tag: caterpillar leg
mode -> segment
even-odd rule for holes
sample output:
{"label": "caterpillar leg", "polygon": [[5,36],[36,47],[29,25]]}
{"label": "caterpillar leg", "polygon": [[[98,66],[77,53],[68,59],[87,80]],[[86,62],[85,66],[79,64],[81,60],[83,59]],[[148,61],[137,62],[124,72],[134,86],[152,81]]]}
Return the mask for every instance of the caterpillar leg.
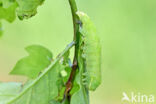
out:
{"label": "caterpillar leg", "polygon": [[86,77],[87,76],[87,72],[85,72],[81,75],[84,77]]}
{"label": "caterpillar leg", "polygon": [[84,58],[86,58],[86,54],[84,53],[85,47],[83,46],[80,47],[82,51],[81,57],[82,55],[82,58],[86,59]]}
{"label": "caterpillar leg", "polygon": [[84,86],[87,86],[88,84],[88,76],[87,72],[86,72],[82,74],[82,82]]}
{"label": "caterpillar leg", "polygon": [[86,55],[84,53],[80,56],[83,56],[81,57],[85,59],[86,57]]}
{"label": "caterpillar leg", "polygon": [[82,84],[85,86],[89,85],[88,84],[87,77],[86,79],[82,79]]}

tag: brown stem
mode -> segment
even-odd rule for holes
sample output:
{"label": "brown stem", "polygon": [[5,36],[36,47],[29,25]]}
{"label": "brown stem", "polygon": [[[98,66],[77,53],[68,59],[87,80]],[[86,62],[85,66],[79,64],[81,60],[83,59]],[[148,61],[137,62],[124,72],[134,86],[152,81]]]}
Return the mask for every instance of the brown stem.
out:
{"label": "brown stem", "polygon": [[66,89],[64,95],[64,97],[68,97],[67,96],[72,87],[73,78],[74,78],[77,67],[77,63],[73,63],[72,68],[72,70],[69,78],[66,84]]}

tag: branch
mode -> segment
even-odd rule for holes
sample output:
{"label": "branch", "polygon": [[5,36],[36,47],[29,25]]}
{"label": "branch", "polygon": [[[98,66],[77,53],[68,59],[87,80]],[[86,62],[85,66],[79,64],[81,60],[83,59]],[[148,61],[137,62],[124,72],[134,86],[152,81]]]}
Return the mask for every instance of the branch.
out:
{"label": "branch", "polygon": [[75,51],[74,55],[73,64],[72,71],[69,79],[68,82],[71,82],[72,81],[74,76],[75,76],[75,70],[77,69],[78,65],[78,59],[77,61],[78,57],[79,41],[79,34],[78,36],[79,24],[77,23],[79,20],[79,18],[76,13],[78,9],[77,10],[77,6],[75,0],[69,0],[69,5],[70,3],[71,10],[73,21],[74,36],[74,39],[72,40],[74,40],[76,44],[75,45]]}
{"label": "branch", "polygon": [[74,39],[72,39],[76,42],[75,46],[75,50],[73,64],[76,64],[77,62],[78,53],[79,45],[78,47],[79,41],[79,36],[77,34],[79,29],[79,25],[78,25],[77,21],[79,21],[79,17],[76,15],[77,9],[78,11],[77,6],[75,0],[69,0],[69,5],[70,3],[71,10],[73,21],[74,37]]}
{"label": "branch", "polygon": [[79,19],[77,15],[76,16],[77,8],[75,0],[69,0],[69,2],[71,9],[73,21],[74,35],[74,39],[76,42],[76,34],[78,29],[77,20]]}
{"label": "branch", "polygon": [[77,61],[78,57],[79,41],[79,35],[78,34],[79,26],[77,22],[79,19],[79,18],[76,13],[78,9],[77,10],[77,6],[75,0],[69,0],[69,5],[70,3],[71,10],[73,21],[74,36],[74,39],[72,40],[74,40],[76,44],[75,45],[75,51],[74,55],[73,64],[72,71],[69,79],[68,82],[72,82],[74,75],[75,77],[75,72],[78,66],[78,59]]}
{"label": "branch", "polygon": [[70,95],[69,97],[68,95],[72,87],[72,83],[75,76],[75,73],[78,66],[78,59],[77,61],[78,57],[79,41],[79,35],[78,34],[79,26],[77,22],[78,20],[79,22],[79,18],[76,14],[77,10],[77,6],[75,0],[69,0],[69,5],[70,3],[71,10],[73,21],[74,36],[73,40],[74,40],[76,44],[75,45],[75,50],[73,62],[72,69],[70,76],[66,84],[66,89],[64,95],[64,97],[67,97],[68,96],[70,101]]}

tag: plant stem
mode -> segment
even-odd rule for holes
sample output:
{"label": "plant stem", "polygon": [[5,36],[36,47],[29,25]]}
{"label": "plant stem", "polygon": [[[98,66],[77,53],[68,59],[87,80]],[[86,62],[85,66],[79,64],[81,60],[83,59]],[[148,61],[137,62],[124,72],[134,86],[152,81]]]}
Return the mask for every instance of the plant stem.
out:
{"label": "plant stem", "polygon": [[70,91],[72,87],[72,83],[75,76],[75,73],[78,66],[78,59],[77,61],[78,57],[79,41],[79,34],[78,36],[79,24],[76,22],[80,20],[79,19],[77,15],[76,14],[77,10],[77,6],[75,0],[69,0],[69,5],[70,3],[71,10],[73,21],[74,36],[73,39],[74,40],[76,44],[75,45],[75,49],[73,62],[72,69],[70,76],[67,83],[66,82],[66,87],[65,94],[64,94],[66,98],[68,96],[70,101],[70,95],[69,97],[68,94]]}
{"label": "plant stem", "polygon": [[77,6],[75,0],[69,0],[69,5],[70,3],[71,10],[73,21],[74,36],[74,39],[72,40],[74,40],[76,44],[75,45],[75,50],[73,64],[71,75],[69,79],[69,80],[73,81],[72,80],[75,74],[75,69],[76,71],[78,64],[78,59],[77,61],[78,57],[79,42],[79,34],[78,36],[79,24],[76,22],[80,19],[79,18],[76,13],[78,9],[77,10]]}
{"label": "plant stem", "polygon": [[74,35],[74,39],[76,42],[76,35],[78,27],[77,23],[78,17],[76,14],[77,10],[77,6],[75,0],[69,0],[69,2],[71,9],[73,21]]}
{"label": "plant stem", "polygon": [[78,11],[77,6],[75,0],[69,0],[69,5],[70,3],[71,10],[73,21],[74,37],[73,41],[74,40],[76,42],[75,47],[75,51],[73,64],[77,64],[78,48],[79,41],[79,37],[77,33],[78,33],[79,27],[78,23],[77,23],[79,19],[80,18],[76,15],[77,9]]}

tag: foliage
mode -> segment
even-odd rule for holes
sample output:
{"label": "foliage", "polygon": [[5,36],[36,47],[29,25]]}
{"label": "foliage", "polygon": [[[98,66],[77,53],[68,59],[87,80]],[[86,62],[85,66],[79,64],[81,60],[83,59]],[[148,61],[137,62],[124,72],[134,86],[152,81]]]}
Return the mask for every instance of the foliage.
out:
{"label": "foliage", "polygon": [[42,4],[44,0],[17,0],[17,2],[19,6],[19,8],[17,10],[17,15],[18,15],[20,19],[29,18],[33,16],[37,13],[37,7]]}
{"label": "foliage", "polygon": [[49,67],[47,66],[51,63],[52,59],[52,53],[48,50],[45,48],[41,46],[35,45],[33,45],[26,48],[26,49],[29,54],[30,55],[26,57],[21,59],[22,60],[19,60],[14,68],[11,72],[11,74],[15,74],[28,76],[28,77],[32,78],[36,78],[38,76],[39,72],[40,72],[47,67]]}
{"label": "foliage", "polygon": [[17,5],[17,3],[13,1],[7,0],[0,0],[0,20],[3,19],[7,20],[8,22],[12,22],[15,20],[16,14],[15,16],[15,12]]}
{"label": "foliage", "polygon": [[18,18],[22,20],[26,18],[27,19],[33,16],[37,13],[37,7],[42,4],[44,0],[15,0],[17,1],[13,0],[0,0],[0,35],[2,35],[1,28],[2,28],[1,25],[1,20],[3,20],[3,19],[9,22],[13,22],[14,21],[16,17],[16,12],[18,17],[20,17]]}
{"label": "foliage", "polygon": [[[100,85],[101,79],[101,66],[100,68],[101,62],[101,48],[99,39],[95,31],[96,30],[93,24],[87,15],[83,13],[77,12],[76,4],[74,0],[69,0],[73,16],[74,28],[74,41],[69,44],[54,60],[53,58],[53,54],[46,48],[42,46],[38,45],[32,45],[27,47],[26,50],[29,55],[23,58],[18,61],[13,69],[10,73],[11,74],[26,76],[28,78],[27,82],[23,84],[19,83],[12,82],[6,83],[0,83],[0,104],[89,104],[89,90],[93,91]],[[9,22],[13,22],[16,16],[15,11],[20,20],[27,19],[33,16],[37,13],[37,7],[42,4],[44,0],[0,0],[0,20],[4,19]],[[71,60],[69,57],[70,55],[70,49],[75,45],[75,54],[72,65]],[[0,36],[2,33],[2,27],[0,22]],[[77,20],[80,23],[76,23]]]}
{"label": "foliage", "polygon": [[[48,67],[44,69],[44,71],[39,74],[35,79],[32,79],[27,82],[22,86],[18,89],[20,89],[17,95],[16,93],[15,96],[10,100],[11,99],[7,99],[7,101],[5,101],[6,104],[22,104],[20,103],[27,104],[38,104],[36,103],[43,104],[50,104],[48,103],[52,100],[58,100],[59,97],[64,95],[59,95],[65,93],[60,93],[60,89],[61,91],[64,86],[65,88],[63,81],[62,82],[63,77],[61,76],[61,72],[63,69],[64,71],[67,66],[68,68],[68,63],[66,63],[63,65],[61,60],[65,57],[64,56],[74,44],[74,42],[73,42],[69,45],[68,45],[66,49],[53,61],[52,60]],[[4,94],[5,96],[5,91],[9,90],[7,88],[2,90],[4,91],[2,93],[1,91],[2,98]],[[27,63],[27,61],[25,61],[28,66],[31,65],[29,66],[33,65],[31,63]],[[45,55],[43,55],[45,51],[40,51],[40,52],[43,56]],[[37,47],[30,46],[33,50],[33,48],[35,49]],[[23,70],[21,65],[21,70],[27,72],[26,71],[28,70]],[[38,56],[38,58],[42,58],[42,56]],[[34,69],[32,69],[32,71],[37,71]],[[24,68],[26,66],[22,64]],[[15,70],[18,72],[16,69],[12,69]],[[0,87],[3,87],[2,84]],[[32,61],[34,61],[33,58]],[[20,72],[20,69],[18,69],[19,70]],[[66,58],[68,58],[67,56]],[[63,99],[62,97],[61,99]],[[4,103],[4,101],[2,102]],[[0,103],[2,103],[1,101]]]}
{"label": "foliage", "polygon": [[21,89],[21,85],[23,84],[19,83],[13,82],[6,83],[2,83],[1,81],[0,86],[0,104],[5,104],[6,101],[9,100],[13,98],[18,94],[19,94],[19,93]]}

